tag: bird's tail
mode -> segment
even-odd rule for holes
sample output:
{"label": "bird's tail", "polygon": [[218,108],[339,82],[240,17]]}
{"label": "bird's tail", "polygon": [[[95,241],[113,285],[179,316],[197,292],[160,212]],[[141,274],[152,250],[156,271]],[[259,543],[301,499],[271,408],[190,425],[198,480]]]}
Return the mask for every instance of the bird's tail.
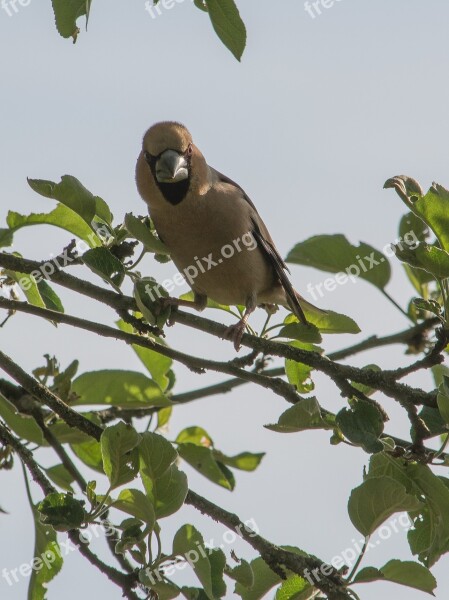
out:
{"label": "bird's tail", "polygon": [[299,294],[296,290],[292,290],[294,294],[287,293],[287,301],[290,308],[297,318],[304,324],[308,324],[308,322],[304,312],[304,310],[318,315],[324,315],[328,313],[324,310],[319,308],[308,301]]}

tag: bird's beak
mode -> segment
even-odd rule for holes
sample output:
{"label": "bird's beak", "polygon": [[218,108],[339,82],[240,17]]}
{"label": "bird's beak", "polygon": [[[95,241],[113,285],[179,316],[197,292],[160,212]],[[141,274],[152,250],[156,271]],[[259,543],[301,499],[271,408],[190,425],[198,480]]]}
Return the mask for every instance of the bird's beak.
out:
{"label": "bird's beak", "polygon": [[175,183],[187,179],[189,175],[187,160],[183,155],[173,150],[165,150],[160,156],[156,163],[156,177],[159,182],[166,183]]}

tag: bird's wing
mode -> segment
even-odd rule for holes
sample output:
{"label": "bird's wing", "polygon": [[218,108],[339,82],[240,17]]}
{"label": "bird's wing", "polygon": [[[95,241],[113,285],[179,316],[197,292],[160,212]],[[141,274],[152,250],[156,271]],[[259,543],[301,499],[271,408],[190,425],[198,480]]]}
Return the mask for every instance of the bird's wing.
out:
{"label": "bird's wing", "polygon": [[240,190],[244,199],[248,202],[252,209],[251,221],[253,226],[252,232],[256,240],[261,251],[273,269],[285,292],[291,309],[301,322],[308,323],[298,299],[298,294],[291,283],[285,271],[290,272],[285,262],[277,249],[265,224],[259,214],[254,204],[243,189],[238,184],[228,177],[213,169],[218,181],[234,186]]}

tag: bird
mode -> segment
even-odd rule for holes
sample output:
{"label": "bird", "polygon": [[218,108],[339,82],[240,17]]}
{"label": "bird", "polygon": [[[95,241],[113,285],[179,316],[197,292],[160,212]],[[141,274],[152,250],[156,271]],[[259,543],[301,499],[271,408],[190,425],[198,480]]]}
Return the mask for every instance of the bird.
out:
{"label": "bird", "polygon": [[294,288],[287,274],[288,269],[254,204],[240,185],[210,166],[194,142],[191,134],[185,126],[175,121],[164,121],[152,125],[143,136],[142,147],[136,164],[136,183],[139,194],[146,203],[159,238],[165,243],[176,266],[184,275],[194,293],[193,301],[176,298],[165,299],[164,302],[175,306],[191,307],[201,311],[206,307],[208,298],[223,305],[244,305],[245,310],[241,319],[226,330],[224,337],[232,341],[238,352],[249,317],[259,305],[272,310],[279,304],[291,310],[301,323],[309,325],[303,309],[325,313],[304,299]]}

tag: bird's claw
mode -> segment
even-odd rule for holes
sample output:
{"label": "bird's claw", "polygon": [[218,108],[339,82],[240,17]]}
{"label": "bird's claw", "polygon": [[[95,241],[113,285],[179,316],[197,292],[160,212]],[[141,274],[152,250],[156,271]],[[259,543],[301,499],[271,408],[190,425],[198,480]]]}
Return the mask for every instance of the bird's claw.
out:
{"label": "bird's claw", "polygon": [[223,338],[233,342],[235,350],[238,352],[241,347],[241,341],[245,330],[246,324],[242,319],[239,322],[230,326],[225,330]]}

